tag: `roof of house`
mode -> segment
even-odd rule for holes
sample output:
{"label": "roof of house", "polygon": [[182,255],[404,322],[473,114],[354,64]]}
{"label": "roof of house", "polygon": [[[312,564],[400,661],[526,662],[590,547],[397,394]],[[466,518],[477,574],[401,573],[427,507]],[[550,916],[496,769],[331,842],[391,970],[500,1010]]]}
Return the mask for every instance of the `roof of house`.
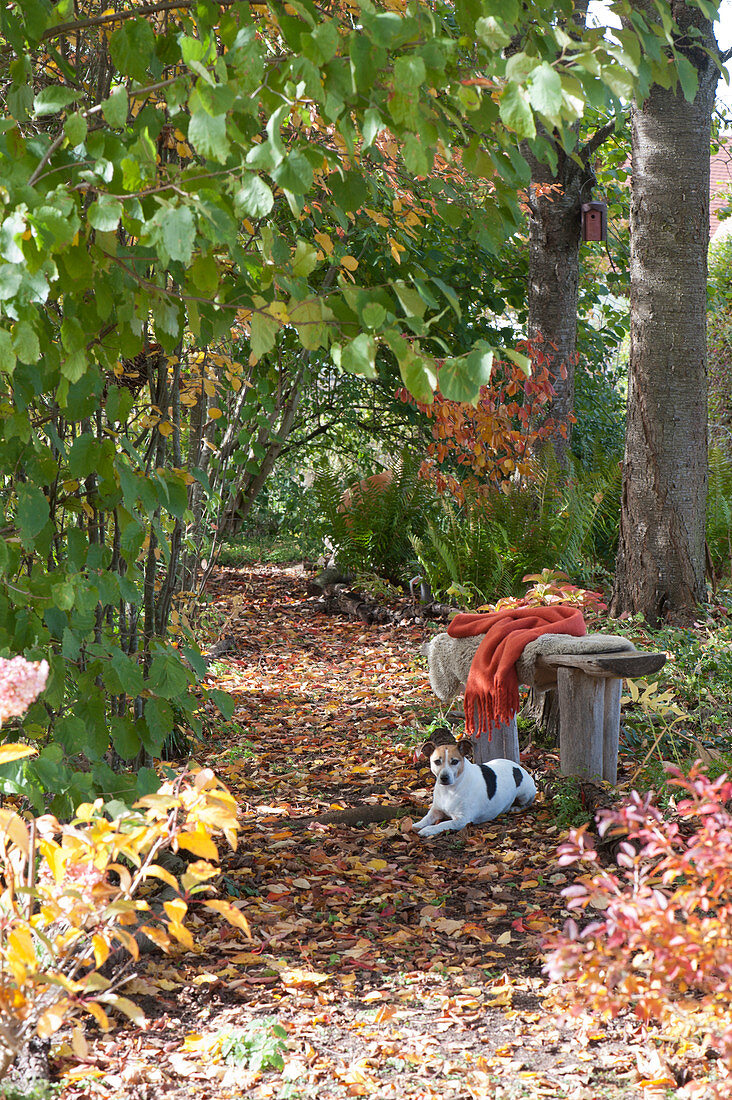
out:
{"label": "roof of house", "polygon": [[729,205],[732,200],[732,142],[720,144],[718,151],[711,156],[710,203],[710,237],[713,237],[720,224],[717,214],[720,207]]}

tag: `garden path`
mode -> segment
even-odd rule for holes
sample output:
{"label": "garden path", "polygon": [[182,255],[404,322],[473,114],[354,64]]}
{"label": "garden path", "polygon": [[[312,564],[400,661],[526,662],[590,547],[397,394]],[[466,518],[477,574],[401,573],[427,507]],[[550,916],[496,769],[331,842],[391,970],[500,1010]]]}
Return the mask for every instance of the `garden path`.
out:
{"label": "garden path", "polygon": [[[239,851],[226,857],[222,890],[246,913],[254,939],[207,919],[195,927],[196,952],[145,958],[129,993],[149,1015],[146,1028],[121,1027],[91,1043],[89,1057],[65,1078],[64,1100],[110,1097],[122,1100],[306,1097],[331,1100],[356,1096],[401,1100],[544,1097],[590,1100],[664,1096],[677,1081],[630,1023],[565,1027],[557,1022],[541,971],[541,935],[566,919],[560,891],[569,878],[553,861],[559,833],[550,802],[541,799],[526,813],[424,842],[409,829],[429,801],[429,773],[414,763],[422,726],[437,712],[416,647],[430,633],[428,626],[371,626],[323,615],[306,592],[306,576],[300,567],[266,565],[219,571],[211,587],[216,636],[231,636],[234,648],[212,666],[211,685],[231,691],[237,706],[231,723],[212,719],[210,733],[195,755],[198,762],[213,767],[240,799],[243,817]],[[394,820],[360,826],[297,820],[355,804],[400,807]]]}

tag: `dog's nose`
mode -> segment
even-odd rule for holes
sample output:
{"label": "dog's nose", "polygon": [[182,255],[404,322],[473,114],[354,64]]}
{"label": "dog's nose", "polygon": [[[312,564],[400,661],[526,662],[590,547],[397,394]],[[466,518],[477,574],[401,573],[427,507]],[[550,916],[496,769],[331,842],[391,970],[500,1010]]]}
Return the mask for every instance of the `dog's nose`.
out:
{"label": "dog's nose", "polygon": [[444,785],[448,785],[450,784],[450,780],[449,776],[443,774],[440,778],[440,783]]}

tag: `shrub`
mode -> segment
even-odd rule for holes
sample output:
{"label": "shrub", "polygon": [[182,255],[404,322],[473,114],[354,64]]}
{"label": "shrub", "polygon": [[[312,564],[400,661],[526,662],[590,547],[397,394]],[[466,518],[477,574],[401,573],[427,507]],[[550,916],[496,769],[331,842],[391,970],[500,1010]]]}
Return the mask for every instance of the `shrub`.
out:
{"label": "shrub", "polygon": [[[49,814],[28,823],[8,808],[0,811],[0,1079],[34,1034],[44,1039],[88,1013],[106,1030],[110,1008],[138,1020],[143,1013],[118,991],[132,975],[129,966],[139,953],[134,933],[139,930],[164,950],[175,940],[191,949],[194,941],[183,922],[191,902],[198,902],[249,934],[248,924],[240,911],[228,902],[201,898],[217,871],[218,849],[211,836],[221,834],[232,846],[236,846],[236,802],[210,771],[205,769],[165,783],[157,793],[143,797],[132,810],[123,807],[111,818],[104,814],[101,801],[79,807],[75,820],[63,826]],[[198,857],[178,880],[155,860],[165,848],[183,849]],[[149,903],[138,896],[142,887],[158,881],[173,889],[160,914],[151,914]],[[112,978],[104,976],[101,970],[111,953],[121,947],[126,960],[115,966]],[[80,1026],[74,1029],[73,1048],[83,1056],[86,1046]]]}
{"label": "shrub", "polygon": [[[732,812],[732,781],[725,776],[712,781],[696,765],[687,777],[669,766],[670,784],[684,793],[670,815],[664,817],[650,794],[643,797],[634,792],[624,807],[598,815],[600,835],[621,835],[616,870],[599,870],[584,876],[564,891],[569,909],[599,908],[603,915],[581,929],[569,919],[562,934],[551,937],[545,970],[553,980],[562,982],[561,995],[579,1011],[587,1009],[614,1016],[629,1008],[647,1025],[660,1024],[667,1032],[675,1027],[679,1035],[703,1032],[719,1053],[720,1073],[732,1077]],[[597,865],[598,853],[584,828],[571,831],[569,840],[558,849],[560,866],[580,861]]]}

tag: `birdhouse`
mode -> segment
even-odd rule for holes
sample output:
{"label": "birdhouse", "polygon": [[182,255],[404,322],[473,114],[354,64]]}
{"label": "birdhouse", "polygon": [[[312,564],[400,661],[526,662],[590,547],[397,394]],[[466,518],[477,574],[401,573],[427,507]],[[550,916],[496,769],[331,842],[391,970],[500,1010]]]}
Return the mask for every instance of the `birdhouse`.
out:
{"label": "birdhouse", "polygon": [[596,201],[582,204],[581,210],[582,216],[582,239],[587,242],[596,241],[605,241],[607,237],[607,203]]}

